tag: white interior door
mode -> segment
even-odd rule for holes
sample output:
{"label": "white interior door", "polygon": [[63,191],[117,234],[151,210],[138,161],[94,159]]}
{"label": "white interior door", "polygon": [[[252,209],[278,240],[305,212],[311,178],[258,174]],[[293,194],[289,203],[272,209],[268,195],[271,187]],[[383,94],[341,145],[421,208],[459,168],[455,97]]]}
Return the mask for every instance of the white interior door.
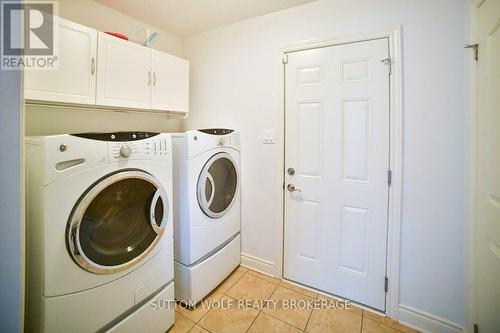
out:
{"label": "white interior door", "polygon": [[53,101],[66,103],[89,104],[95,104],[96,75],[97,37],[97,31],[93,29],[68,21],[62,18],[58,18],[59,26],[59,45],[58,70],[41,70],[25,71],[25,98],[31,100]]}
{"label": "white interior door", "polygon": [[479,51],[478,103],[476,137],[476,177],[477,183],[476,196],[476,319],[480,332],[500,332],[500,326],[500,0],[487,0],[479,9],[478,25]]}
{"label": "white interior door", "polygon": [[388,203],[389,139],[389,66],[381,62],[389,56],[388,38],[289,53],[285,71],[286,136],[285,165],[287,169],[285,183],[285,198],[284,275],[288,279],[380,309],[385,311],[385,288]]}
{"label": "white interior door", "polygon": [[98,105],[135,108],[150,109],[152,76],[151,67],[151,49],[142,46],[138,44],[120,39],[99,31],[98,49],[97,88],[97,96],[96,101]]}
{"label": "white interior door", "polygon": [[188,112],[189,96],[189,62],[184,59],[160,52],[153,50],[152,53],[153,79],[151,98],[151,108],[157,110],[162,110],[180,112]]}

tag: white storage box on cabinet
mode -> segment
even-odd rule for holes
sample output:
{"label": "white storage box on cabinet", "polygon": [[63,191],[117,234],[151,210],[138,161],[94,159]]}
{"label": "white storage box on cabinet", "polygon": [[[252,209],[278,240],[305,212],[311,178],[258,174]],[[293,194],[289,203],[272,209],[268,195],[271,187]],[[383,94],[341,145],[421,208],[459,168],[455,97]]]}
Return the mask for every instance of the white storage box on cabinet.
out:
{"label": "white storage box on cabinet", "polygon": [[25,99],[32,100],[80,104],[95,104],[96,67],[97,45],[97,31],[95,30],[58,17],[59,39],[58,70],[26,70],[24,73]]}
{"label": "white storage box on cabinet", "polygon": [[151,109],[158,110],[163,110],[177,112],[188,112],[189,96],[189,63],[187,60],[154,50],[152,50],[152,63],[153,81],[151,95]]}
{"label": "white storage box on cabinet", "polygon": [[99,31],[97,78],[97,105],[145,109],[149,109],[150,105],[152,77],[151,68],[151,49],[146,48],[138,44],[115,37]]}

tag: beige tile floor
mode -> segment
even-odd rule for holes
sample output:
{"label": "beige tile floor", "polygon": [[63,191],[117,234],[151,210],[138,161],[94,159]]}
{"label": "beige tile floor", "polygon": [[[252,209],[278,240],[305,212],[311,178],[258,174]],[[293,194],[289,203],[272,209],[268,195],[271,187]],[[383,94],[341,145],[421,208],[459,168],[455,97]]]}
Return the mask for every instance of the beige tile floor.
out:
{"label": "beige tile floor", "polygon": [[[192,310],[186,309],[178,306],[176,310],[176,323],[167,333],[183,333],[187,332],[198,333],[293,333],[297,332],[320,333],[336,332],[340,333],[418,333],[416,331],[385,317],[373,313],[353,306],[349,309],[284,309],[278,305],[283,300],[300,300],[305,301],[313,299],[324,300],[330,299],[325,296],[267,276],[240,266],[215,290],[204,300],[206,307],[199,306]],[[236,306],[238,300],[260,301],[269,300],[277,303],[277,307],[259,307],[260,302],[255,302],[253,307],[244,308]],[[207,306],[211,300],[221,301],[216,304],[226,304],[225,309]]]}

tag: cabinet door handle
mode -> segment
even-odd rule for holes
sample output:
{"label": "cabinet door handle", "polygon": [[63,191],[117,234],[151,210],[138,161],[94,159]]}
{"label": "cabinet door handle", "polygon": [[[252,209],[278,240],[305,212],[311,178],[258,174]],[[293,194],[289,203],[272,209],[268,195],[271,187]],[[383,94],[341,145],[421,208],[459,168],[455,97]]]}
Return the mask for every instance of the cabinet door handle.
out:
{"label": "cabinet door handle", "polygon": [[148,71],[148,86],[152,85],[151,84],[151,73],[152,72]]}
{"label": "cabinet door handle", "polygon": [[157,85],[156,84],[156,74],[153,70],[153,86]]}
{"label": "cabinet door handle", "polygon": [[92,57],[91,62],[91,75],[94,75],[95,71],[95,59],[96,58]]}

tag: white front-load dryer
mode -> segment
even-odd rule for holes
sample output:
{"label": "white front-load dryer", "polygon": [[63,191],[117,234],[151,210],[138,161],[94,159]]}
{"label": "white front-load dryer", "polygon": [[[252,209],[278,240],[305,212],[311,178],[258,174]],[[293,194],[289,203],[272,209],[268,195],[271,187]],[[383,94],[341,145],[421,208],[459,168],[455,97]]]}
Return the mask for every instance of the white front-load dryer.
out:
{"label": "white front-load dryer", "polygon": [[190,130],[181,134],[173,134],[174,164],[174,220],[175,292],[176,298],[192,305],[198,302],[218,285],[240,264],[240,194],[241,190],[240,169],[240,140],[238,131],[226,129]]}
{"label": "white front-load dryer", "polygon": [[[165,332],[174,322],[174,309],[171,303],[174,291],[173,272],[172,154],[171,137],[167,134],[140,132],[118,132],[30,137],[26,139],[27,165],[27,305],[26,326],[28,332],[136,332],[138,328],[153,332]],[[169,306],[152,306],[161,303]]]}

